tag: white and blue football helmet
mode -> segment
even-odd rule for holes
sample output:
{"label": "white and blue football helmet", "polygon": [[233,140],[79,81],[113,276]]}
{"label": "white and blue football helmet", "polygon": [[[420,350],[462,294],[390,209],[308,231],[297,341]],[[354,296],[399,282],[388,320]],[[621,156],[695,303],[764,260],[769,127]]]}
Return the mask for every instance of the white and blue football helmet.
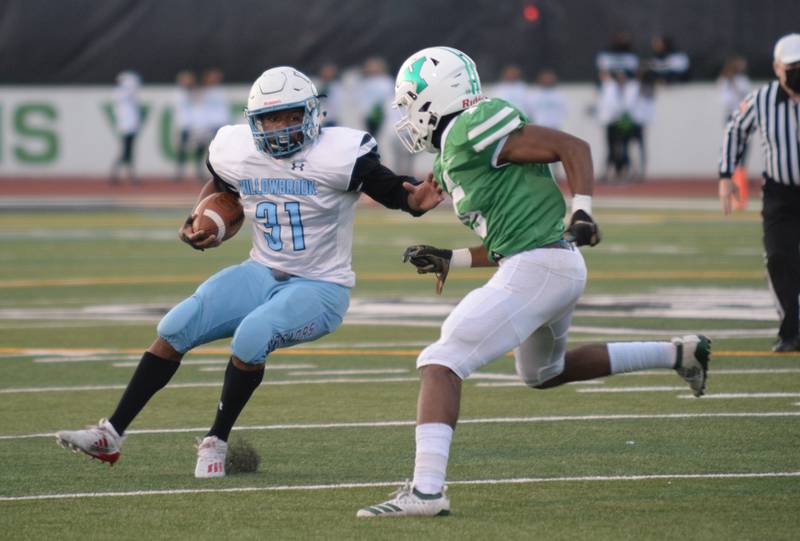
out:
{"label": "white and blue football helmet", "polygon": [[[313,142],[320,133],[320,100],[315,86],[307,76],[292,67],[283,66],[266,70],[252,85],[245,113],[257,147],[262,152],[273,157],[284,157],[295,153]],[[301,107],[304,111],[302,124],[271,130],[264,130],[259,117],[265,113]],[[303,136],[298,138],[294,135],[299,133]]]}

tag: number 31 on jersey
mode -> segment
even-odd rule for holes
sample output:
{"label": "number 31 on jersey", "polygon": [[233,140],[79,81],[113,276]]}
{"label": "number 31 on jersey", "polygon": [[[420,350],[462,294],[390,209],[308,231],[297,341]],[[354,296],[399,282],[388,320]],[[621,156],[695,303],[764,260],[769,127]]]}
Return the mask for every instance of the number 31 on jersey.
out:
{"label": "number 31 on jersey", "polygon": [[[277,203],[267,202],[260,202],[256,208],[255,217],[259,220],[264,220],[264,225],[269,230],[263,234],[270,249],[277,251],[281,251],[284,246],[281,237],[281,226],[279,222],[279,211]],[[288,222],[291,227],[292,247],[294,251],[300,251],[305,249],[305,245],[303,225],[300,210],[300,204],[297,202],[286,202],[283,206],[283,211],[288,217]]]}

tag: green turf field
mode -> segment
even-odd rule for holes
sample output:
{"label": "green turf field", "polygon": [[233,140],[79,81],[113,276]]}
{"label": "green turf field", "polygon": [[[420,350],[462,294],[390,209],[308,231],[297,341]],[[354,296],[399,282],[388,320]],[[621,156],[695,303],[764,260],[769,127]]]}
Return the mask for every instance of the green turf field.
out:
{"label": "green turf field", "polygon": [[511,357],[500,358],[464,383],[461,424],[456,432],[448,473],[453,515],[439,519],[356,520],[356,509],[380,501],[412,474],[416,378],[414,363],[417,352],[438,335],[438,325],[451,304],[490,275],[486,270],[453,270],[441,299],[433,295],[433,280],[400,263],[404,246],[419,242],[449,246],[473,245],[476,239],[445,209],[416,220],[399,213],[364,207],[357,212],[353,263],[358,276],[349,320],[337,332],[317,342],[272,354],[265,380],[243,414],[231,439],[244,439],[259,449],[263,459],[259,472],[203,481],[193,479],[195,437],[202,436],[213,418],[227,355],[224,340],[189,354],[170,386],[159,394],[132,425],[120,461],[112,468],[56,447],[53,431],[90,424],[110,414],[161,314],[215,270],[248,257],[249,233],[246,229],[222,247],[199,253],[180,243],[174,234],[185,213],[171,210],[123,211],[2,211],[0,221],[0,538],[22,539],[514,539],[797,539],[800,523],[800,355],[768,353],[778,325],[767,289],[760,245],[760,221],[755,211],[724,219],[714,205],[646,207],[648,202],[634,200],[595,210],[606,237],[599,247],[583,250],[591,277],[570,338],[576,342],[663,338],[686,332],[705,332],[715,340],[708,396],[696,400],[672,371],[655,371],[544,391],[529,390],[516,380]]}

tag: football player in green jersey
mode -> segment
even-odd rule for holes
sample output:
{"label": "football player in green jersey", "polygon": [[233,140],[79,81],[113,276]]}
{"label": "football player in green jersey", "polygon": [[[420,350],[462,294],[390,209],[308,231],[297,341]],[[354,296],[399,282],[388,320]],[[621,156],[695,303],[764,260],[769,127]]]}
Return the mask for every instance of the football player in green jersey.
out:
{"label": "football player in green jersey", "polygon": [[[486,284],[466,295],[443,323],[440,339],[422,351],[417,362],[421,380],[417,412],[415,468],[413,482],[401,488],[391,500],[359,510],[358,517],[429,516],[448,514],[451,506],[444,485],[451,438],[458,418],[462,380],[487,363],[513,349],[518,376],[530,387],[545,389],[571,382],[649,368],[674,368],[698,397],[704,393],[711,342],[701,334],[674,338],[669,342],[635,342],[585,345],[567,352],[566,343],[573,312],[586,283],[586,265],[576,246],[594,246],[602,239],[591,210],[593,175],[591,154],[587,143],[566,133],[529,124],[524,114],[510,102],[483,98],[475,64],[466,54],[452,48],[434,47],[421,50],[405,60],[396,78],[395,103],[406,115],[395,125],[399,137],[410,152],[435,152],[434,175],[437,182],[452,198],[456,217],[481,238],[481,246],[454,250],[421,245],[409,247],[404,257],[422,273],[437,273],[439,292],[450,268],[496,266],[500,268]],[[570,225],[563,225],[567,206],[547,164],[561,160],[573,195]]]}

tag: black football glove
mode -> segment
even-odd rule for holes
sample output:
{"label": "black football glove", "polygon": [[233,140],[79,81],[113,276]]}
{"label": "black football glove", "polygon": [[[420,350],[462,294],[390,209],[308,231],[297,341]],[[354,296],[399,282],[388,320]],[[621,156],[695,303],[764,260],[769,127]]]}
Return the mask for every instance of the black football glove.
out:
{"label": "black football glove", "polygon": [[590,215],[583,210],[579,209],[573,213],[568,227],[565,233],[564,238],[570,242],[574,242],[576,246],[585,246],[583,245],[596,246],[602,239],[602,235],[599,228]]}
{"label": "black football glove", "polygon": [[437,278],[436,287],[436,293],[441,294],[446,279],[448,274],[453,253],[452,250],[436,248],[428,245],[415,245],[407,247],[403,255],[403,262],[409,262],[415,266],[419,274],[431,273],[435,273]]}

